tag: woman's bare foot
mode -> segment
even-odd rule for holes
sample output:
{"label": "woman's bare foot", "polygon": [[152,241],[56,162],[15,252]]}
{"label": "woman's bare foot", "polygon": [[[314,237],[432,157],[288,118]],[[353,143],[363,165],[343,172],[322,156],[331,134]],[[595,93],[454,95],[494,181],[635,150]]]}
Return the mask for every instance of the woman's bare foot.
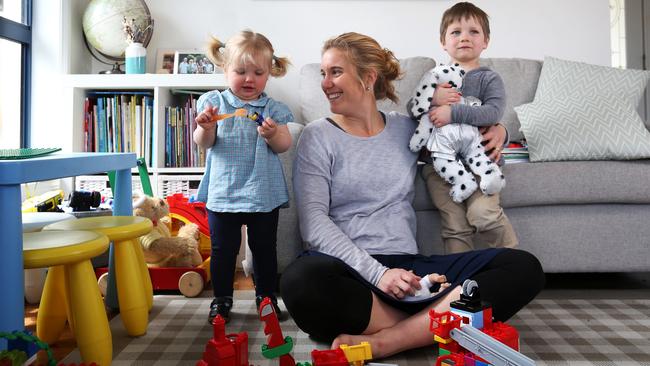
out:
{"label": "woman's bare foot", "polygon": [[331,349],[337,349],[343,344],[351,346],[353,345],[357,345],[364,341],[370,343],[372,355],[373,359],[381,359],[402,351],[399,347],[395,347],[397,344],[391,344],[380,336],[381,331],[371,335],[355,335],[341,334],[332,342]]}
{"label": "woman's bare foot", "polygon": [[[381,359],[409,349],[427,346],[434,343],[432,335],[429,329],[429,310],[432,308],[438,312],[449,311],[449,302],[459,299],[461,288],[457,286],[445,295],[432,306],[426,308],[415,314],[410,316],[404,315],[405,317],[392,323],[392,325],[375,330],[365,331],[372,334],[356,335],[340,334],[332,343],[331,348],[336,349],[342,344],[346,344],[351,346],[359,344],[364,341],[370,343],[373,359]],[[378,305],[372,308],[375,309],[380,307]]]}

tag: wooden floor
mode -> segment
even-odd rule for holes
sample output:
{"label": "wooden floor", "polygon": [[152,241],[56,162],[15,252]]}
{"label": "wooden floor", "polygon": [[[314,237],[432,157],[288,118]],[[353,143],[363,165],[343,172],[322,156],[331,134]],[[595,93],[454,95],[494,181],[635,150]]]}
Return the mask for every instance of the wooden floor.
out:
{"label": "wooden floor", "polygon": [[[66,325],[66,329],[60,340],[51,346],[55,359],[59,362],[69,354],[76,346],[76,342],[68,327]],[[36,322],[36,318],[38,311],[38,305],[32,305],[26,304],[25,309],[25,327],[35,334]],[[235,276],[234,287],[235,290],[245,290],[254,288],[251,277],[245,277],[244,273],[238,271]],[[39,355],[39,364],[46,364],[46,355]],[[109,314],[109,319],[113,316]]]}

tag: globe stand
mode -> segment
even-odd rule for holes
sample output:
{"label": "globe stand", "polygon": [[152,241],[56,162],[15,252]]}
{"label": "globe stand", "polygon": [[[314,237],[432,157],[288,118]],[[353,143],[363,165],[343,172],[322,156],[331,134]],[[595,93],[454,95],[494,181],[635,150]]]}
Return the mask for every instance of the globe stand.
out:
{"label": "globe stand", "polygon": [[[142,19],[149,25],[141,30],[145,33],[137,34],[142,40],[143,47],[147,47],[152,36],[153,30],[153,20],[145,0],[121,0],[120,3],[124,3],[124,10],[117,6],[113,6],[114,0],[91,0],[84,12],[83,21],[83,41],[91,56],[101,63],[112,66],[112,69],[108,70],[99,71],[99,74],[122,74],[126,73],[119,67],[125,64],[124,49],[119,56],[116,49],[108,51],[112,54],[107,54],[89,43],[86,33],[86,18],[90,19],[94,16],[101,16],[101,20],[109,27],[106,31],[115,37],[124,36],[126,40],[127,35],[125,33],[124,23],[127,17],[134,20],[135,16],[130,12],[144,12]],[[126,41],[123,45],[126,47]]]}
{"label": "globe stand", "polygon": [[117,62],[115,62],[111,70],[103,70],[98,73],[101,74],[122,74],[126,73],[121,69],[121,64],[120,64]]}

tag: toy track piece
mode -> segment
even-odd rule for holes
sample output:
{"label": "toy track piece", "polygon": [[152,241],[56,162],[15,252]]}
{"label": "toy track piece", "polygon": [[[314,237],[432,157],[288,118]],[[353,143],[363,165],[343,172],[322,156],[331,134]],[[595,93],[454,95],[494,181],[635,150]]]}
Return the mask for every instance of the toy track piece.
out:
{"label": "toy track piece", "polygon": [[107,271],[106,273],[102,274],[98,279],[98,284],[101,295],[105,297],[106,295],[108,283],[108,277],[109,275]]}
{"label": "toy track piece", "polygon": [[205,284],[202,276],[198,273],[194,271],[188,271],[182,275],[179,279],[178,284],[178,288],[181,293],[188,298],[192,298],[198,296],[203,290]]}

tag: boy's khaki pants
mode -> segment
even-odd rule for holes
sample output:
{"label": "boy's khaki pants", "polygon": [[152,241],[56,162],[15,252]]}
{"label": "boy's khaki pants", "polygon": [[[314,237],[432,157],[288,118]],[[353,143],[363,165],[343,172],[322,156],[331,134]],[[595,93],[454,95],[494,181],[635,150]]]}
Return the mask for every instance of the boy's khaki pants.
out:
{"label": "boy's khaki pants", "polygon": [[485,243],[490,247],[506,247],[511,248],[518,245],[518,240],[510,222],[500,205],[500,198],[499,194],[488,196],[483,194],[479,189],[463,202],[459,204],[454,202],[449,195],[450,186],[434,170],[431,164],[426,164],[422,170],[422,174],[433,202],[440,212],[441,220],[441,234],[446,254],[456,253],[474,250],[473,236],[478,232],[480,241]]}

